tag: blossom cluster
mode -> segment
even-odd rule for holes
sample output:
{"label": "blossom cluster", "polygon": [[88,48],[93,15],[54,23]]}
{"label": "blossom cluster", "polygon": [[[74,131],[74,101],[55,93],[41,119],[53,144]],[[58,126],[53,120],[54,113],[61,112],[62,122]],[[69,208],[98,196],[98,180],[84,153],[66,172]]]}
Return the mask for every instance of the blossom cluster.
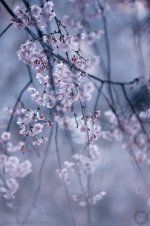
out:
{"label": "blossom cluster", "polygon": [[[134,115],[134,114],[125,119],[120,121],[120,123],[119,123],[115,114],[111,111],[107,111],[106,113],[105,111],[105,116],[106,116],[111,125],[111,127],[110,138],[118,141],[123,142],[123,148],[129,151],[131,151],[131,148],[135,153],[135,157],[138,163],[142,163],[145,162],[149,164],[149,159],[147,155],[147,153],[149,146],[149,137],[145,130],[143,132],[142,121],[141,123],[138,117],[140,117],[138,115]],[[141,117],[144,116],[144,118],[146,113],[142,112],[141,112],[139,114]],[[149,110],[145,111],[147,112]],[[124,133],[124,137],[123,135]]]}
{"label": "blossom cluster", "polygon": [[53,6],[54,6],[53,2],[49,1],[44,4],[44,7],[40,7],[37,5],[32,5],[30,9],[28,10],[25,9],[27,8],[23,8],[19,6],[16,6],[15,10],[14,8],[14,12],[16,16],[16,17],[12,19],[12,21],[18,28],[27,27],[25,26],[30,26],[37,27],[43,30],[46,26],[46,23],[51,20],[51,19],[55,17],[55,13],[53,10]]}
{"label": "blossom cluster", "polygon": [[56,37],[55,33],[53,34],[45,34],[43,37],[43,39],[44,43],[51,44],[53,47],[53,51],[56,52],[56,50],[60,49],[62,51],[66,51],[77,50],[78,48],[79,42],[78,44],[78,39],[76,37],[68,35],[58,37],[60,36],[57,35]]}
{"label": "blossom cluster", "polygon": [[47,141],[47,137],[43,138],[43,135],[40,139],[40,137],[37,138],[37,135],[41,134],[44,128],[51,127],[52,125],[52,123],[51,122],[46,120],[43,114],[41,113],[37,110],[22,109],[23,116],[18,117],[17,124],[20,128],[20,134],[25,135],[23,136],[28,136],[33,137],[34,141],[33,140],[33,145],[38,146],[42,144],[46,141]]}
{"label": "blossom cluster", "polygon": [[[71,179],[75,177],[73,176],[76,175],[78,179],[79,176],[84,182],[86,176],[93,174],[95,170],[95,166],[97,161],[100,161],[101,157],[101,154],[99,150],[97,145],[90,145],[89,148],[89,156],[86,156],[82,154],[76,154],[72,157],[72,161],[65,161],[64,164],[64,168],[60,169],[62,170],[57,170],[57,172],[60,178],[65,182],[68,187],[71,182]],[[85,187],[85,192],[80,194],[73,193],[73,200],[79,204],[79,205],[84,207],[90,203],[90,204],[94,205],[106,195],[106,192],[104,191],[101,192],[96,194],[96,195],[89,196],[88,193]]]}
{"label": "blossom cluster", "polygon": [[[71,118],[67,117],[63,118],[55,117],[55,120],[60,126],[68,128],[74,141],[82,146],[84,145],[86,147],[81,148],[80,152],[73,155],[71,161],[65,161],[62,169],[57,170],[58,175],[67,186],[71,184],[73,180],[80,178],[82,185],[86,184],[85,181],[88,181],[88,176],[93,174],[98,166],[100,166],[102,161],[102,156],[103,156],[102,152],[96,143],[96,142],[103,134],[103,138],[107,136],[102,133],[99,123],[100,111],[95,111],[93,114],[85,115],[81,117]],[[73,194],[73,200],[81,206],[85,206],[89,203],[95,205],[97,201],[101,200],[106,193],[104,191],[93,196],[89,195],[86,186],[84,189],[85,191],[80,194]]]}
{"label": "blossom cluster", "polygon": [[18,56],[20,60],[27,64],[31,65],[36,71],[40,73],[41,72],[46,68],[47,64],[48,61],[46,56],[43,51],[44,50],[39,49],[35,43],[30,41],[27,41],[23,44],[22,44],[18,52]]}
{"label": "blossom cluster", "polygon": [[[44,92],[41,98],[40,94],[39,96],[39,91],[34,88],[28,88],[31,93],[32,100],[39,105],[46,106],[49,108],[53,108],[55,104],[59,101],[64,109],[70,109],[70,108],[75,100],[76,102],[79,98],[83,101],[91,101],[91,96],[95,88],[92,82],[85,78],[88,77],[81,72],[73,73],[66,64],[60,62],[55,65],[55,69],[53,74],[54,84],[56,89],[56,93],[49,91],[48,93]],[[18,52],[18,56],[20,60],[21,60],[25,63],[31,65],[35,69],[36,73],[36,77],[40,84],[44,86],[44,85],[49,86],[49,76],[45,75],[44,72],[46,68],[47,62],[47,57],[42,51],[38,49],[37,45],[34,42],[28,41],[24,44],[22,44]],[[86,61],[80,61],[79,57],[75,56],[72,59],[74,64],[83,69],[88,68],[92,65],[97,63],[97,59],[93,59]]]}
{"label": "blossom cluster", "polygon": [[13,144],[11,140],[11,134],[8,132],[3,132],[1,135],[0,143],[1,149],[2,150],[4,150],[4,154],[6,152],[10,154],[14,153],[18,151],[23,150],[23,149],[25,145],[26,144],[22,141],[18,142],[18,144],[16,145]]}
{"label": "blossom cluster", "polygon": [[25,178],[32,170],[32,166],[30,160],[20,161],[18,157],[9,155],[20,150],[23,150],[25,146],[26,145],[22,142],[20,142],[16,145],[13,145],[12,141],[11,143],[11,134],[8,132],[4,132],[1,134],[0,143],[1,149],[3,152],[3,154],[0,154],[0,197],[1,195],[6,199],[12,199],[15,197],[15,193],[16,193],[19,187],[19,182],[18,184],[17,178]]}
{"label": "blossom cluster", "polygon": [[[72,160],[70,161],[66,161],[64,162],[64,166],[61,170],[57,170],[57,172],[59,176],[66,185],[68,186],[70,185],[72,180],[75,179],[75,175],[76,177],[78,182],[78,177],[82,178],[81,179],[81,181],[83,181],[87,179],[89,175],[91,175],[95,172],[96,166],[96,162],[100,162],[101,160],[101,153],[99,150],[98,146],[94,144],[90,144],[88,148],[89,153],[87,156],[84,154],[76,154],[72,156]],[[73,200],[76,202],[81,206],[85,206],[89,203],[95,205],[97,201],[101,200],[105,194],[105,192],[103,192],[93,196],[89,196],[87,192],[85,187],[85,192],[79,195],[77,194],[73,194]]]}
{"label": "blossom cluster", "polygon": [[[92,144],[100,139],[109,140],[111,139],[110,135],[108,131],[104,131],[99,123],[100,111],[96,111],[92,114],[83,115],[85,116],[83,117],[82,115],[78,116],[75,118],[71,118],[65,119],[65,122],[67,122],[69,130],[71,131],[74,141],[79,144],[92,143]],[[61,120],[59,118],[58,123],[62,124],[61,123]]]}
{"label": "blossom cluster", "polygon": [[64,164],[64,168],[60,170],[57,171],[61,179],[67,184],[71,183],[70,182],[69,177],[69,175],[73,173],[73,174],[80,175],[80,176],[84,174],[84,175],[88,175],[93,173],[95,170],[95,161],[96,161],[101,157],[97,146],[91,144],[89,147],[89,154],[90,155],[86,156],[82,154],[76,154],[72,156],[72,161],[65,161]]}
{"label": "blossom cluster", "polygon": [[79,100],[79,98],[83,101],[90,101],[91,99],[92,94],[94,90],[94,86],[92,82],[87,80],[85,74],[84,76],[81,72],[75,73],[77,74],[72,73],[70,69],[64,64],[62,63],[60,63],[55,66],[54,76],[54,80],[57,88],[57,97],[58,99],[61,103],[62,108],[65,110],[70,109],[72,105],[75,101]]}
{"label": "blossom cluster", "polygon": [[81,194],[74,194],[73,196],[73,200],[79,204],[79,205],[83,207],[87,205],[89,204],[87,203],[93,204],[91,205],[95,205],[98,201],[103,199],[103,198],[106,194],[106,192],[104,191],[102,191],[94,195],[90,198],[88,198],[87,193],[85,198],[85,195]]}
{"label": "blossom cluster", "polygon": [[82,25],[80,21],[78,20],[76,20],[67,15],[64,15],[62,19],[63,24],[68,27],[70,26],[71,28],[76,30],[77,28],[77,30],[82,28]]}
{"label": "blossom cluster", "polygon": [[57,99],[56,97],[57,97],[53,91],[49,91],[47,94],[46,90],[44,91],[42,95],[40,95],[39,91],[36,89],[32,87],[29,87],[28,91],[30,92],[31,96],[32,99],[34,103],[35,103],[39,106],[45,106],[50,109],[54,107],[56,103]]}

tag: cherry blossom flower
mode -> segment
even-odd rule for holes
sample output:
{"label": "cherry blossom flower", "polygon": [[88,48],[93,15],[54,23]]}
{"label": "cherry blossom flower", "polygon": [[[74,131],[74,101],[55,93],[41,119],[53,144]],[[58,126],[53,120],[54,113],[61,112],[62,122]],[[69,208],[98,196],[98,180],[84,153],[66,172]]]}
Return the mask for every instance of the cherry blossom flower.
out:
{"label": "cherry blossom flower", "polygon": [[1,134],[1,138],[3,141],[7,141],[10,140],[11,136],[12,135],[8,132],[4,132]]}

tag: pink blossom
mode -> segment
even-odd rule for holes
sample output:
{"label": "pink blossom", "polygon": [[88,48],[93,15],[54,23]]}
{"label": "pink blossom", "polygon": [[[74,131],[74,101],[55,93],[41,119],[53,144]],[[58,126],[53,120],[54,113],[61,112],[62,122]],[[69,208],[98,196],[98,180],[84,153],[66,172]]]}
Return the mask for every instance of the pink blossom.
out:
{"label": "pink blossom", "polygon": [[8,132],[4,132],[1,134],[1,138],[3,141],[7,141],[10,140],[11,136],[12,135]]}

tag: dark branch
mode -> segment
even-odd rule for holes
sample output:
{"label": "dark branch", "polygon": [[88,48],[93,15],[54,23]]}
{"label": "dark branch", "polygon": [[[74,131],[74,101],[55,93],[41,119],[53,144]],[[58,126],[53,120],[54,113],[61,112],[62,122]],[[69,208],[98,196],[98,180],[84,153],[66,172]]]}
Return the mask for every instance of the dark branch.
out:
{"label": "dark branch", "polygon": [[5,34],[8,29],[14,24],[10,23],[0,34],[0,39],[3,35],[4,34]]}

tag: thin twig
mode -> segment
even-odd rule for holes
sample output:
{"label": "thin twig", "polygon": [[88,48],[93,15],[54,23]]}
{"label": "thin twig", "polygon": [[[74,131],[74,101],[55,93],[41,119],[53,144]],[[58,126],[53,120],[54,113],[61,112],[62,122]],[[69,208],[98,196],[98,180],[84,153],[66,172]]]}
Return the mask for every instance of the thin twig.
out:
{"label": "thin twig", "polygon": [[17,106],[19,102],[22,97],[22,96],[32,82],[32,80],[30,80],[24,87],[21,91],[15,103],[12,111],[11,116],[9,120],[8,125],[6,131],[9,131],[11,126],[11,124],[13,120],[16,109]]}
{"label": "thin twig", "polygon": [[14,24],[10,23],[0,34],[0,38],[4,35],[9,28]]}

